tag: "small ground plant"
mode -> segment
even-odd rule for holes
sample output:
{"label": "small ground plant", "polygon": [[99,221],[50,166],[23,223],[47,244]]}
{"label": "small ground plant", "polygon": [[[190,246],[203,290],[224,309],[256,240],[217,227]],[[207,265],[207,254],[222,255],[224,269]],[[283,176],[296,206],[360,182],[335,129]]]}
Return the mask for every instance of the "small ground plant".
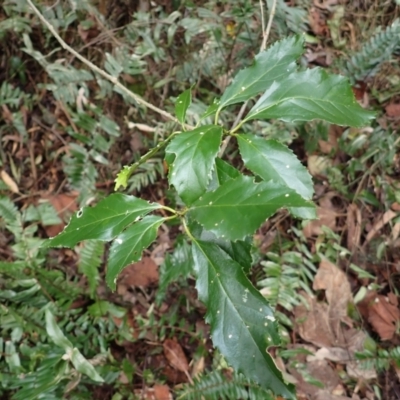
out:
{"label": "small ground plant", "polygon": [[[186,125],[186,114],[192,102],[191,89],[186,90],[176,99],[175,114],[183,129],[174,132],[134,163],[123,168],[116,178],[115,190],[128,187],[128,180],[140,166],[159,152],[165,151],[169,184],[174,187],[182,205],[174,208],[120,193],[112,194],[92,207],[84,207],[75,214],[63,232],[48,241],[47,246],[58,247],[73,247],[81,241],[88,240],[111,242],[107,265],[106,280],[111,289],[115,290],[117,277],[125,266],[139,260],[144,250],[156,240],[158,227],[173,220],[179,220],[190,243],[193,269],[197,279],[196,287],[200,298],[207,307],[206,321],[210,324],[212,341],[232,366],[248,378],[277,395],[295,399],[294,388],[286,383],[267,350],[281,343],[274,314],[268,302],[251,283],[247,276],[251,265],[251,237],[264,221],[281,208],[287,208],[294,217],[309,219],[315,218],[315,207],[312,202],[313,186],[311,178],[306,169],[288,148],[276,140],[267,140],[248,130],[252,126],[248,122],[258,119],[279,119],[286,122],[305,121],[320,119],[340,125],[361,126],[373,118],[373,113],[362,109],[355,100],[347,79],[337,75],[330,75],[318,68],[300,71],[296,62],[303,53],[304,41],[303,36],[294,36],[276,43],[256,56],[253,64],[239,72],[221,96],[212,103],[195,126]],[[223,125],[220,116],[229,106],[250,102],[262,94],[242,119],[232,129]],[[224,159],[221,147],[228,138],[236,140],[242,162],[241,168],[236,168]]]}

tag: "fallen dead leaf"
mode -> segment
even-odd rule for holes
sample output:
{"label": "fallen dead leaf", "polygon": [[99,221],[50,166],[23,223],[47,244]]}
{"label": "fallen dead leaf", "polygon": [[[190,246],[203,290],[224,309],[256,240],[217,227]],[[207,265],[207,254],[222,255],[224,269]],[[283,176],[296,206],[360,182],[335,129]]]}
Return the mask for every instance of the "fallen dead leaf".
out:
{"label": "fallen dead leaf", "polygon": [[347,320],[347,314],[348,304],[353,301],[350,284],[345,273],[339,269],[336,265],[326,260],[322,260],[320,263],[319,268],[313,282],[313,290],[325,290],[326,297],[329,305],[328,310],[328,316],[330,323],[331,330],[332,330],[336,340],[334,344],[345,345],[341,323]]}
{"label": "fallen dead leaf", "polygon": [[303,233],[305,236],[307,238],[320,235],[323,233],[322,227],[325,226],[329,227],[333,232],[336,228],[336,221],[337,213],[333,204],[332,203],[332,199],[336,194],[333,192],[328,192],[321,197],[318,202],[319,206],[316,211],[318,219],[310,221],[303,229]]}
{"label": "fallen dead leaf", "polygon": [[337,150],[338,146],[338,139],[342,136],[343,130],[343,128],[336,125],[332,124],[329,128],[327,140],[318,140],[319,147],[322,153],[327,154],[329,154]]}
{"label": "fallen dead leaf", "polygon": [[326,18],[323,16],[322,12],[314,7],[311,7],[309,16],[309,20],[310,26],[314,34],[318,36],[326,36],[329,34],[329,30],[326,22]]}
{"label": "fallen dead leaf", "polygon": [[143,287],[147,287],[157,283],[159,278],[158,267],[151,257],[144,256],[139,262],[132,264],[128,265],[122,272],[118,280],[118,286],[133,287],[138,286]]}
{"label": "fallen dead leaf", "polygon": [[[340,383],[340,379],[338,374],[329,364],[326,360],[317,360],[310,362],[306,363],[305,366],[307,373],[315,379],[318,380],[323,384],[325,389],[330,392],[336,388]],[[305,381],[303,377],[293,366],[289,366],[288,368],[291,375],[295,377],[297,381],[296,386],[296,391],[299,391],[307,395],[307,399],[317,394],[320,388],[312,384]]]}
{"label": "fallen dead leaf", "polygon": [[397,104],[394,103],[387,105],[385,108],[387,116],[390,117],[395,118],[400,117],[400,104]]}
{"label": "fallen dead leaf", "polygon": [[147,387],[143,389],[138,389],[134,390],[135,398],[139,398],[145,400],[172,400],[173,398],[171,394],[167,385],[156,385],[152,388]]}
{"label": "fallen dead leaf", "polygon": [[361,212],[355,203],[353,203],[348,205],[347,212],[347,248],[352,251],[359,247],[361,234]]}
{"label": "fallen dead leaf", "polygon": [[355,398],[353,396],[352,398],[344,396],[333,394],[326,390],[321,390],[320,388],[311,398],[311,400],[355,400]]}
{"label": "fallen dead leaf", "polygon": [[76,202],[77,197],[79,193],[58,193],[60,194],[51,195],[47,194],[42,196],[41,200],[45,200],[49,201],[56,211],[58,215],[63,222],[59,224],[55,225],[45,226],[43,227],[46,233],[49,237],[53,237],[60,233],[64,228],[72,213],[78,210],[78,206]]}
{"label": "fallen dead leaf", "polygon": [[371,229],[368,233],[364,243],[363,246],[366,246],[375,236],[379,231],[385,225],[397,216],[399,214],[389,209],[384,214],[380,216]]}
{"label": "fallen dead leaf", "polygon": [[294,312],[296,324],[298,332],[302,339],[319,347],[330,347],[334,345],[336,339],[331,329],[328,314],[328,305],[322,302],[318,302],[315,297],[311,297],[305,293],[302,293],[308,303],[308,307],[302,304],[294,308]]}
{"label": "fallen dead leaf", "polygon": [[182,372],[187,372],[189,369],[189,367],[187,359],[180,344],[174,340],[170,339],[166,339],[163,344],[164,353],[170,365]]}
{"label": "fallen dead leaf", "polygon": [[13,180],[11,176],[4,170],[3,169],[0,173],[0,177],[10,190],[12,192],[17,194],[20,193],[19,190],[17,183]]}
{"label": "fallen dead leaf", "polygon": [[335,230],[336,226],[336,217],[337,213],[332,209],[326,209],[318,206],[316,211],[318,219],[310,221],[303,229],[303,233],[307,239],[313,236],[320,236],[323,232],[322,227],[325,226],[329,227],[331,230]]}
{"label": "fallen dead leaf", "polygon": [[164,355],[172,367],[182,372],[187,376],[189,381],[192,382],[192,380],[189,374],[189,365],[185,354],[182,348],[179,343],[174,340],[170,339],[166,339],[163,344]]}
{"label": "fallen dead leaf", "polygon": [[191,377],[195,377],[200,374],[204,372],[205,366],[205,361],[204,357],[199,357],[192,365]]}
{"label": "fallen dead leaf", "polygon": [[[396,332],[396,326],[400,320],[400,311],[398,307],[397,300],[393,300],[394,293],[387,297],[381,295],[377,295],[375,292],[366,297],[367,305],[367,313],[368,311],[367,319],[377,333],[378,333],[382,340],[391,340]],[[391,297],[395,304],[390,301]]]}

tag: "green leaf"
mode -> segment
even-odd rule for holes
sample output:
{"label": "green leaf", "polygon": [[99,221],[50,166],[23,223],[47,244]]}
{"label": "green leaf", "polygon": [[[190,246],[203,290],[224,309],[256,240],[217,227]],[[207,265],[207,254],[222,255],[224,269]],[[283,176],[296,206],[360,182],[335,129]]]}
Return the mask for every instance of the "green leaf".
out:
{"label": "green leaf", "polygon": [[165,221],[165,218],[154,216],[148,216],[132,225],[119,235],[116,237],[111,246],[106,275],[106,282],[113,291],[116,287],[116,279],[125,266],[140,260],[144,249],[148,247],[156,238],[159,226]]}
{"label": "green leaf", "polygon": [[243,270],[246,274],[249,273],[252,264],[251,247],[251,241],[245,240],[247,241],[236,240],[238,241],[228,241],[216,236],[211,232],[201,228],[201,234],[198,236],[200,240],[216,244],[224,251],[235,261],[240,264]]}
{"label": "green leaf", "polygon": [[240,176],[240,172],[236,169],[226,162],[219,158],[215,158],[215,166],[212,172],[212,178],[206,191],[212,191],[219,187],[222,184],[229,180]]}
{"label": "green leaf", "polygon": [[303,46],[304,40],[303,36],[294,36],[277,42],[267,50],[260,53],[255,57],[255,61],[253,65],[240,71],[236,76],[231,84],[225,91],[220,101],[219,110],[229,105],[247,101],[256,95],[264,91],[275,81],[279,81],[295,70],[297,66],[295,61],[303,54]]}
{"label": "green leaf", "polygon": [[255,381],[265,388],[271,389],[277,395],[281,395],[287,398],[295,399],[293,388],[285,384],[281,373],[276,366],[272,358],[266,350],[271,346],[276,346],[280,344],[277,324],[268,303],[252,285],[245,275],[240,265],[233,260],[221,249],[215,244],[202,241],[194,241],[193,248],[195,267],[198,277],[196,286],[200,298],[207,306],[206,321],[210,324],[213,344],[219,349],[226,359],[238,372],[242,372],[246,377]]}
{"label": "green leaf", "polygon": [[294,190],[304,198],[310,200],[313,194],[313,184],[311,176],[292,151],[282,144],[275,140],[269,140],[253,135],[247,134],[237,135],[240,152],[243,160],[247,168],[266,181],[272,180]]}
{"label": "green leaf", "polygon": [[178,97],[175,104],[175,113],[177,118],[182,125],[185,123],[185,119],[187,110],[191,103],[192,99],[191,92],[191,88],[186,90],[178,96]]}
{"label": "green leaf", "polygon": [[210,116],[214,115],[217,111],[219,107],[219,103],[220,104],[218,99],[214,99],[213,103],[212,103],[200,117],[200,121],[201,121]]}
{"label": "green leaf", "polygon": [[77,371],[85,375],[86,375],[93,380],[97,382],[104,382],[103,378],[99,375],[93,366],[80,352],[77,348],[74,348],[71,353],[70,358],[72,363]]}
{"label": "green leaf", "polygon": [[244,239],[247,235],[252,235],[259,226],[270,216],[276,212],[279,208],[286,207],[314,207],[312,203],[304,199],[292,190],[273,181],[256,183],[254,182],[252,177],[242,176],[228,181],[212,192],[207,192],[195,202],[189,210],[188,215],[193,218],[217,236],[229,240]]}
{"label": "green leaf", "polygon": [[370,120],[374,118],[374,113],[363,109],[355,99],[347,78],[337,75],[328,75],[324,69],[315,68],[300,72],[293,73],[285,78],[278,81],[274,81],[264,94],[249,112],[243,122],[254,119],[269,119],[276,118],[287,122],[302,121],[308,121],[316,119],[321,119],[338,125],[363,126]]}
{"label": "green leaf", "polygon": [[221,185],[229,180],[234,179],[240,176],[240,172],[235,168],[230,165],[230,164],[219,158],[216,158],[215,162],[216,168],[217,179],[219,183],[219,185]]}
{"label": "green leaf", "polygon": [[72,247],[81,241],[91,239],[106,241],[112,240],[116,236],[127,226],[139,218],[161,207],[156,203],[151,203],[135,197],[118,193],[114,193],[101,201],[93,207],[85,207],[73,215],[67,227],[57,236],[49,240],[47,245],[53,247],[59,246]]}
{"label": "green leaf", "polygon": [[176,156],[174,162],[170,165],[169,174],[169,183],[173,185],[184,202],[189,205],[199,198],[206,190],[211,177],[211,172],[214,165],[214,160],[217,154],[221,142],[222,130],[221,126],[210,125],[206,125],[188,132],[181,133],[173,139],[166,149],[167,155],[173,152]]}
{"label": "green leaf", "polygon": [[124,166],[117,175],[116,179],[115,180],[115,185],[114,190],[117,191],[121,186],[126,189],[130,175],[130,166]]}
{"label": "green leaf", "polygon": [[54,316],[48,308],[45,311],[46,329],[47,333],[53,342],[58,346],[62,348],[66,352],[72,351],[73,347],[72,343],[67,339],[57,324]]}

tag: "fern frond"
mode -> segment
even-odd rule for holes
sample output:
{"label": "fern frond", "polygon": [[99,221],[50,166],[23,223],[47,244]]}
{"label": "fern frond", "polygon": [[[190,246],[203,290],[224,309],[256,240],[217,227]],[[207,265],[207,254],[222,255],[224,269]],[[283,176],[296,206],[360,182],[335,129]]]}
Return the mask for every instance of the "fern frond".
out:
{"label": "fern frond", "polygon": [[[306,257],[298,251],[285,251],[281,256],[271,252],[267,254],[268,261],[262,261],[261,264],[264,268],[266,278],[257,283],[262,288],[261,292],[267,299],[273,307],[279,305],[288,311],[292,311],[294,307],[301,303],[302,297],[299,293],[300,289],[310,293],[309,282],[312,278],[315,268],[311,262],[307,262]],[[284,318],[284,314],[278,312],[277,316],[283,324],[291,326],[290,319]]]}
{"label": "fern frond", "polygon": [[399,368],[400,364],[400,346],[398,346],[390,349],[378,349],[375,351],[365,350],[361,352],[358,352],[355,354],[356,358],[359,362],[360,367],[364,369],[375,369],[378,373],[389,369],[390,364],[395,363]]}
{"label": "fern frond", "polygon": [[182,390],[178,394],[177,400],[196,400],[200,399],[213,400],[256,400],[260,399],[269,400],[273,400],[273,398],[269,392],[254,383],[248,381],[243,375],[234,373],[232,378],[227,378],[222,371],[217,370],[206,375],[202,375],[195,378],[193,384],[184,386]]}
{"label": "fern frond", "polygon": [[152,159],[154,160],[149,160],[146,164],[142,164],[138,172],[131,176],[128,182],[129,186],[128,191],[133,191],[140,192],[144,188],[156,182],[159,176],[163,176],[164,170],[163,172],[163,167],[161,159]]}
{"label": "fern frond", "polygon": [[400,48],[400,19],[396,19],[386,30],[378,32],[367,41],[356,54],[352,56],[345,66],[348,76],[354,81],[362,80],[368,76],[374,76],[378,71],[383,62],[390,60],[394,52],[398,51]]}
{"label": "fern frond", "polygon": [[87,277],[89,284],[90,292],[93,297],[100,278],[99,275],[98,269],[102,262],[102,258],[104,251],[104,243],[96,240],[87,240],[84,244],[79,250],[80,260],[78,266],[80,271]]}
{"label": "fern frond", "polygon": [[0,197],[0,218],[2,218],[7,224],[12,223],[16,220],[19,213],[17,208],[14,204],[9,198],[5,197]]}

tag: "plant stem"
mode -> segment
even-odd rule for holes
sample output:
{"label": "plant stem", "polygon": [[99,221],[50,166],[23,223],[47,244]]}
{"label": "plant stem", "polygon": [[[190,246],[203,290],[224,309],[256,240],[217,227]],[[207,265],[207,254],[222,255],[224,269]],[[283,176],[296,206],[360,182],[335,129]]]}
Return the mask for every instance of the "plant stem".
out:
{"label": "plant stem", "polygon": [[68,45],[65,42],[56,31],[54,27],[49,23],[35,6],[31,0],[26,0],[29,5],[40,20],[49,30],[52,34],[57,40],[63,48],[72,54],[93,71],[97,73],[112,83],[117,87],[123,92],[130,97],[139,104],[145,106],[169,120],[179,123],[179,122],[174,116],[167,112],[161,109],[146,101],[140,96],[126,88],[117,78],[109,74],[91,62],[81,55]]}
{"label": "plant stem", "polygon": [[[158,144],[153,148],[145,154],[137,161],[129,166],[123,166],[125,167],[121,170],[126,177],[127,181],[134,172],[135,172],[138,167],[146,162],[151,158],[162,148],[167,144],[168,144],[170,140],[180,132],[176,131],[178,132],[173,132],[168,138]],[[120,185],[116,183],[115,190],[117,190]],[[117,181],[119,177],[117,177],[115,181]]]}

